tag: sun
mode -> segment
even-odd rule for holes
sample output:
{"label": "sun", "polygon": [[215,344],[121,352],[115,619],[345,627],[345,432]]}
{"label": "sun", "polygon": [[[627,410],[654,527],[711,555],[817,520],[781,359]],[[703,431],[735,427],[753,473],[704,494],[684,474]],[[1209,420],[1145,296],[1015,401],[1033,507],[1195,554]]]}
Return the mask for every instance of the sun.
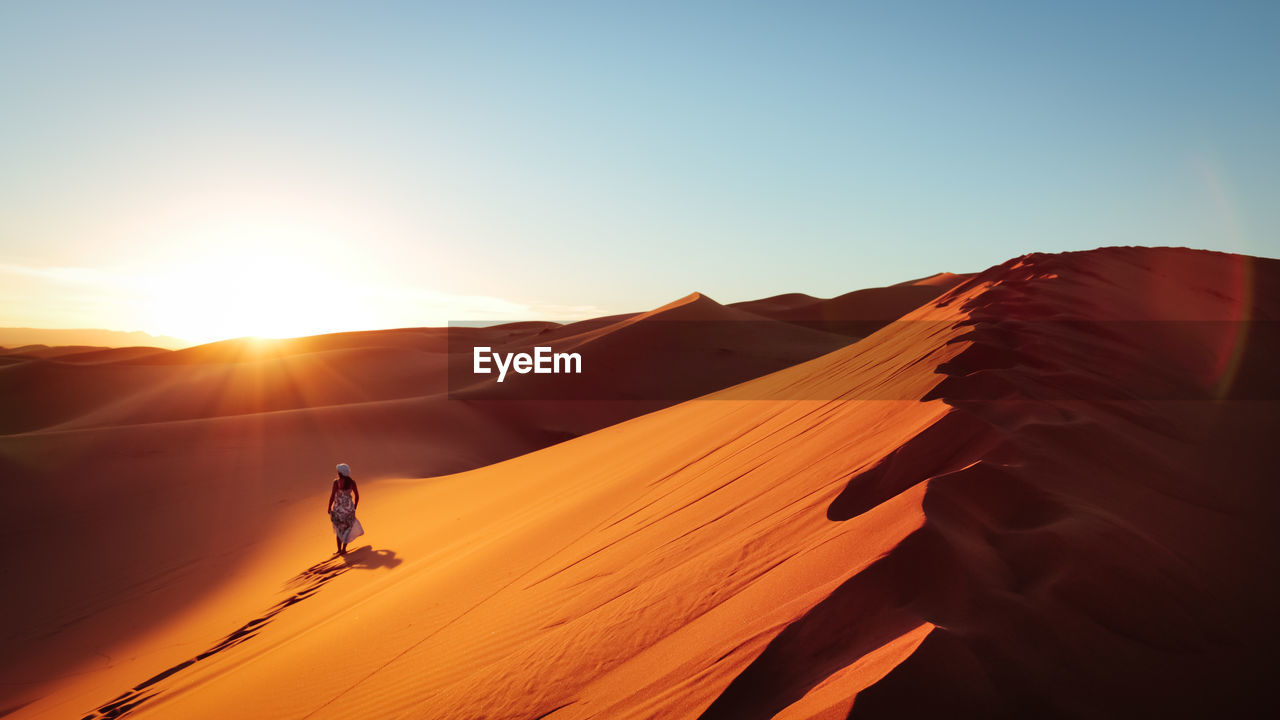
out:
{"label": "sun", "polygon": [[349,268],[329,254],[290,237],[257,229],[238,228],[215,243],[199,243],[193,251],[171,258],[150,274],[148,285],[149,325],[196,343],[245,336],[269,338],[294,337],[361,327],[368,320]]}

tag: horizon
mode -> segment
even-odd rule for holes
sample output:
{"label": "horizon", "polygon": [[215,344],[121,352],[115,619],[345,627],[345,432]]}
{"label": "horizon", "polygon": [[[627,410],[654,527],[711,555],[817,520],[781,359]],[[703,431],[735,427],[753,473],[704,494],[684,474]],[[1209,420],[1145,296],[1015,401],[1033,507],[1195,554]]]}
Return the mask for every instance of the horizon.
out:
{"label": "horizon", "polygon": [[[515,323],[534,322],[549,322],[565,325],[582,320],[595,319],[613,314],[628,314],[648,312],[696,294],[722,305],[728,305],[794,294],[802,294],[819,300],[830,299],[846,293],[828,297],[821,297],[798,291],[757,298],[749,298],[722,302],[700,291],[695,290],[651,308],[637,309],[560,321],[541,318],[513,318],[490,320],[449,320],[440,325],[426,325],[355,328],[300,335],[277,336],[245,335],[222,337],[201,341],[195,341],[172,335],[151,333],[143,330],[131,329],[76,327],[61,328],[0,326],[0,349],[12,349],[21,346],[7,346],[2,337],[6,332],[107,334],[125,337],[130,336],[144,335],[156,340],[177,342],[176,346],[167,343],[156,346],[164,349],[175,350],[229,341],[246,340],[282,341],[307,338],[321,335],[453,327],[485,328]],[[944,271],[916,278],[910,278],[899,282],[907,283],[948,274],[963,274]],[[123,345],[104,344],[100,347],[127,347]],[[855,288],[845,292],[855,292],[870,288]],[[83,343],[68,343],[75,346]]]}
{"label": "horizon", "polygon": [[[835,298],[849,293],[876,288],[870,287],[858,287],[828,296],[820,296],[800,290],[777,293],[772,295],[720,301],[703,291],[695,290],[647,308],[636,308],[566,319],[555,320],[543,317],[532,317],[473,320],[448,319],[439,324],[397,325],[370,327],[354,327],[309,333],[276,336],[248,334],[224,336],[195,340],[171,334],[150,332],[145,330],[98,327],[56,327],[0,326],[0,336],[7,331],[39,333],[97,333],[122,336],[143,335],[162,342],[154,346],[168,350],[178,350],[230,341],[287,341],[323,335],[453,327],[468,327],[481,328],[528,322],[549,322],[562,325],[614,315],[625,315],[648,312],[696,294],[725,306],[798,294],[807,296],[819,301]],[[946,270],[892,282],[880,287],[907,284],[946,275],[975,275],[1002,263],[996,263],[991,266],[978,269],[955,271]],[[1135,246],[1150,249],[1165,247],[1183,250],[1229,253],[1225,251],[1181,246]],[[67,345],[80,345],[104,347],[128,347],[109,343],[67,343]],[[1089,252],[1125,246],[1106,246],[1068,252]],[[15,349],[23,345],[7,345],[0,337],[0,349]],[[1044,254],[1039,251],[1029,251],[1006,260],[1029,254]],[[33,345],[48,345],[48,343],[25,343]]]}
{"label": "horizon", "polygon": [[696,290],[727,304],[797,291],[824,298],[943,272],[976,272],[1018,255],[1121,245],[1169,245],[1280,258],[1280,137],[1280,89],[1269,77],[1280,62],[1280,7],[1269,3],[1083,4],[890,7],[657,4],[640,8],[418,5],[223,4],[202,8],[135,3],[0,8],[0,82],[13,108],[0,119],[0,326],[137,331],[198,343],[241,337],[283,337],[518,318],[561,322],[654,308]]}

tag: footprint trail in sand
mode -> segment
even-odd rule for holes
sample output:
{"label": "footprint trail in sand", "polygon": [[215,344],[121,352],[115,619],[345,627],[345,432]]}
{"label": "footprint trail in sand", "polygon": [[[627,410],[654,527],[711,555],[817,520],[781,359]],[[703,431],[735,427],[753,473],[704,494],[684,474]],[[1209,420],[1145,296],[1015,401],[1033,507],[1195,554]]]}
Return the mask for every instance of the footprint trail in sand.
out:
{"label": "footprint trail in sand", "polygon": [[378,556],[382,566],[398,564],[398,559],[388,564],[383,556],[395,554],[386,550],[374,551],[367,545],[344,556],[334,556],[311,566],[287,582],[284,588],[297,591],[273,606],[260,616],[249,621],[226,636],[210,648],[149,678],[84,716],[82,720],[114,720],[125,717],[144,703],[156,697],[162,690],[160,684],[193,665],[238,645],[254,637],[281,612],[313,595],[334,578],[354,568],[363,566],[362,557],[367,556]]}

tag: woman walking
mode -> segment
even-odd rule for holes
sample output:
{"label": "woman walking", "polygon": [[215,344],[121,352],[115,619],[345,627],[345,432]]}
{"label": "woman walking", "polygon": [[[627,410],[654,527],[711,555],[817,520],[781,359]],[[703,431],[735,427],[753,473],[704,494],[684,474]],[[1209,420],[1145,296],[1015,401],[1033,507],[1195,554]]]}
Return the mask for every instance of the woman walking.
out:
{"label": "woman walking", "polygon": [[354,513],[359,502],[359,492],[355,482],[350,475],[350,468],[345,462],[336,466],[338,477],[334,480],[328,505],[328,511],[336,538],[338,555],[345,555],[348,542],[363,534],[363,528]]}

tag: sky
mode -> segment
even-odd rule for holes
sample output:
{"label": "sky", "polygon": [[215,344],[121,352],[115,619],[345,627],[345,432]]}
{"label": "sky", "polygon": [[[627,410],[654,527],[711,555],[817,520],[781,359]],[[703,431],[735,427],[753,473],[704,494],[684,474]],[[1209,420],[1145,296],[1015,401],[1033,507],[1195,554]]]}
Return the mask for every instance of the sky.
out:
{"label": "sky", "polygon": [[541,2],[51,2],[0,5],[0,326],[93,327],[161,333],[198,341],[244,335],[278,336],[480,320],[571,319],[655,307],[697,290],[726,303],[792,291],[825,297],[945,271],[976,271],[1029,251],[1056,252],[1119,244],[1178,245],[1280,257],[1280,3],[1273,2]]}

